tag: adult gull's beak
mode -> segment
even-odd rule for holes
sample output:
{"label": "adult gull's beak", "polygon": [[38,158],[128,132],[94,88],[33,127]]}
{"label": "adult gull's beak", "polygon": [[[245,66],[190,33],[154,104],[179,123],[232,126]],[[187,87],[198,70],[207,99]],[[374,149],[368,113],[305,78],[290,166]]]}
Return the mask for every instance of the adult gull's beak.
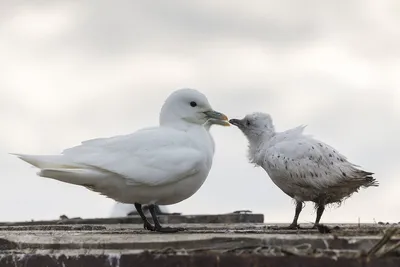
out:
{"label": "adult gull's beak", "polygon": [[220,120],[216,119],[207,119],[209,120],[205,123],[212,125],[213,124],[225,126],[230,126],[230,123],[227,121]]}
{"label": "adult gull's beak", "polygon": [[210,111],[208,111],[204,112],[208,119],[212,119],[212,122],[215,124],[219,124],[225,126],[230,126],[229,121],[228,123],[228,118],[226,115],[216,111],[212,110]]}

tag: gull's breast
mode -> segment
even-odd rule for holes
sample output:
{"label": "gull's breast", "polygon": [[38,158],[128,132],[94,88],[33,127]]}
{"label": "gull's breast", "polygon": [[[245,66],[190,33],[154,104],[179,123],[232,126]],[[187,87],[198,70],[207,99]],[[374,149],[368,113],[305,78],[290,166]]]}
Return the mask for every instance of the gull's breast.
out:
{"label": "gull's breast", "polygon": [[103,194],[108,196],[120,202],[127,203],[155,204],[164,205],[170,205],[178,203],[190,197],[200,189],[207,177],[209,170],[210,169],[204,168],[195,174],[187,177],[177,182],[173,183],[155,186],[149,186],[145,185],[137,186],[130,186],[125,185],[117,189],[115,188],[108,188],[103,190]]}

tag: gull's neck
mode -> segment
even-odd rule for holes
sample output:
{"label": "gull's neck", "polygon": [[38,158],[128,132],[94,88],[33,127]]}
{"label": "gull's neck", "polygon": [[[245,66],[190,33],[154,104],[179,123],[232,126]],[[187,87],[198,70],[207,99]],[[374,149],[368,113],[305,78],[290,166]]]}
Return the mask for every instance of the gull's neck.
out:
{"label": "gull's neck", "polygon": [[273,128],[268,128],[263,130],[263,131],[258,133],[254,133],[250,136],[248,136],[249,146],[248,154],[249,160],[253,163],[258,163],[260,158],[263,158],[262,152],[263,154],[264,149],[263,149],[275,135],[276,133],[274,128],[272,127]]}
{"label": "gull's neck", "polygon": [[186,132],[195,145],[198,149],[204,151],[209,155],[211,159],[209,163],[210,165],[212,162],[212,157],[214,153],[215,145],[213,140],[208,130],[204,126],[200,124],[192,123],[181,118],[176,114],[175,114],[173,109],[171,110],[167,110],[169,105],[165,104],[162,109],[160,115],[159,119],[159,123],[160,127],[166,127],[171,128],[178,131]]}
{"label": "gull's neck", "polygon": [[171,104],[169,103],[165,103],[160,113],[159,120],[159,125],[162,127],[169,127],[174,129],[183,131],[187,131],[192,128],[195,127],[202,126],[185,120],[178,115],[180,114],[176,114],[176,109],[171,108]]}
{"label": "gull's neck", "polygon": [[211,135],[207,129],[203,125],[192,123],[185,121],[181,120],[177,121],[165,123],[160,123],[160,126],[163,127],[173,128],[175,130],[181,131],[187,133],[187,135],[192,141],[192,145],[199,150],[204,152],[208,155],[207,158],[207,163],[211,168],[214,153],[215,149],[215,144],[213,139]]}
{"label": "gull's neck", "polygon": [[172,129],[188,132],[186,131],[192,130],[198,128],[203,128],[203,126],[198,124],[192,123],[185,121],[182,119],[174,119],[176,120],[164,121],[160,120],[160,125],[161,127],[165,127],[174,128]]}
{"label": "gull's neck", "polygon": [[250,144],[252,146],[258,146],[269,142],[272,137],[275,136],[276,133],[274,128],[272,127],[268,128],[266,128],[259,132],[253,132],[251,133],[247,136]]}

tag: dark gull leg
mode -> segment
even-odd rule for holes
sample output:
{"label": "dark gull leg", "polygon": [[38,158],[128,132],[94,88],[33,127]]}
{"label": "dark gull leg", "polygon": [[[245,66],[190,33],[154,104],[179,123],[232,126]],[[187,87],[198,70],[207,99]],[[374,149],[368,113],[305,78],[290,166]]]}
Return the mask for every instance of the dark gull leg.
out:
{"label": "dark gull leg", "polygon": [[325,208],[325,205],[321,203],[318,203],[317,206],[317,213],[315,223],[313,227],[313,228],[317,228],[318,223],[319,225],[320,220]]}
{"label": "dark gull leg", "polygon": [[142,205],[138,203],[136,203],[134,204],[136,209],[138,213],[142,219],[144,223],[144,229],[152,231],[155,231],[155,227],[151,225],[151,224],[147,219],[143,212],[142,207]]}
{"label": "dark gull leg", "polygon": [[296,200],[296,205],[295,214],[294,218],[291,224],[288,228],[289,229],[299,229],[299,227],[297,223],[298,219],[303,207],[303,202],[297,201]]}
{"label": "dark gull leg", "polygon": [[165,233],[174,233],[185,230],[184,228],[178,228],[166,227],[162,227],[157,217],[157,215],[155,211],[156,209],[154,204],[150,204],[149,206],[149,210],[152,216],[155,226],[155,231]]}

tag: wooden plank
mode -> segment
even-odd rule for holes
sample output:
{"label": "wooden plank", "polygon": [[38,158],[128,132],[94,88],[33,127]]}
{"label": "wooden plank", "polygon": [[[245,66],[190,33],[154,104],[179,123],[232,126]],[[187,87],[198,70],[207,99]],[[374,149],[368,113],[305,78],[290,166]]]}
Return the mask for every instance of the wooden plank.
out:
{"label": "wooden plank", "polygon": [[196,224],[179,224],[188,230],[174,234],[163,234],[145,231],[140,224],[101,224],[27,225],[0,226],[0,266],[121,266],[201,266],[322,266],[328,267],[341,266],[400,266],[399,255],[397,249],[382,255],[392,246],[400,242],[400,234],[395,233],[385,244],[379,253],[373,253],[367,257],[367,252],[382,240],[383,233],[392,231],[394,226],[373,224],[341,224],[327,225],[333,232],[328,234],[322,234],[316,229],[309,229],[310,225],[304,225],[305,229],[295,230],[284,229],[282,224],[224,223]]}
{"label": "wooden plank", "polygon": [[[382,232],[389,227],[376,227],[372,226],[354,227],[344,225],[332,234],[320,234],[316,229],[288,230],[269,228],[262,224],[225,224],[219,225],[213,224],[199,225],[180,225],[188,228],[187,230],[179,233],[171,234],[162,234],[148,231],[139,226],[127,225],[102,225],[102,229],[86,228],[89,224],[82,228],[71,228],[67,230],[59,230],[49,229],[44,225],[42,229],[38,226],[0,227],[0,246],[3,250],[24,249],[64,250],[75,249],[90,249],[133,250],[161,249],[167,247],[174,249],[201,249],[206,250],[227,249],[244,246],[293,246],[308,244],[314,249],[357,250],[368,250],[382,238]],[[400,236],[396,235],[386,243],[393,244],[400,240]],[[95,227],[100,225],[92,225]]]}
{"label": "wooden plank", "polygon": [[[264,219],[264,214],[230,213],[232,214],[199,215],[160,215],[159,219],[161,223],[174,224],[180,224],[203,223],[207,224],[214,223],[263,223]],[[80,224],[102,224],[100,225],[109,224],[142,224],[143,222],[139,216],[129,216],[125,217],[105,218],[93,218],[85,219],[77,218],[56,220],[40,221],[5,222],[0,222],[0,226],[11,226],[34,225],[57,225]],[[148,218],[150,222],[153,222],[151,218]]]}
{"label": "wooden plank", "polygon": [[141,267],[165,267],[169,266],[192,267],[216,266],[223,267],[244,267],[257,266],[280,267],[282,266],[291,267],[305,266],[312,267],[322,266],[327,267],[338,267],[342,266],[351,267],[395,267],[400,266],[400,259],[396,258],[374,259],[370,260],[365,258],[344,258],[336,259],[332,258],[300,257],[276,257],[257,255],[214,255],[210,254],[198,255],[176,255],[166,256],[144,253],[139,255],[131,254],[122,254],[114,257],[107,255],[92,255],[82,254],[74,256],[55,255],[28,254],[23,257],[16,255],[6,255],[0,258],[0,265],[6,267],[22,266],[39,267],[58,267],[62,266],[69,267],[75,266],[94,267],[126,267],[130,266]]}

